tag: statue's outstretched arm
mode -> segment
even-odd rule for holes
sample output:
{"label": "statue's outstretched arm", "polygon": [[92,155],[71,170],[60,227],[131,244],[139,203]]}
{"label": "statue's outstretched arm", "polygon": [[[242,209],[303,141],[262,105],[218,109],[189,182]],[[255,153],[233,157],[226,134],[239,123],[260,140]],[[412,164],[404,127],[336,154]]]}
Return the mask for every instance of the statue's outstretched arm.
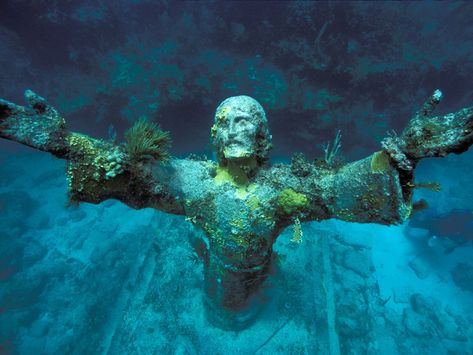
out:
{"label": "statue's outstretched arm", "polygon": [[412,190],[411,186],[412,176],[408,179],[403,179],[396,167],[393,166],[387,153],[381,150],[364,159],[347,164],[338,170],[324,177],[321,182],[325,187],[323,199],[329,211],[329,217],[349,221],[365,223],[393,224],[402,223],[410,216],[412,209],[411,199],[412,195]]}
{"label": "statue's outstretched arm", "polygon": [[473,143],[473,108],[467,108],[442,116],[431,117],[431,113],[441,98],[441,93],[438,89],[423,106],[421,110],[414,116],[400,136],[392,135],[382,141],[383,150],[375,153],[369,157],[353,163],[348,164],[332,175],[328,175],[325,179],[328,193],[324,200],[333,217],[351,221],[390,224],[401,223],[409,217],[413,207],[411,201],[413,188],[414,168],[419,160],[429,157],[443,157],[450,153],[461,153],[467,150]]}
{"label": "statue's outstretched arm", "polygon": [[170,181],[169,175],[175,173],[175,159],[170,159],[167,163],[154,159],[136,159],[136,151],[147,152],[143,147],[135,146],[130,149],[123,145],[118,145],[111,142],[93,138],[86,135],[68,131],[65,126],[65,122],[61,115],[41,97],[27,89],[25,96],[28,106],[22,106],[0,99],[0,137],[20,143],[42,151],[48,152],[59,158],[67,160],[67,174],[70,197],[73,202],[82,202],[99,203],[107,199],[117,199],[134,208],[154,207],[170,213],[183,214],[184,210],[178,186],[173,186],[166,184],[165,180]]}

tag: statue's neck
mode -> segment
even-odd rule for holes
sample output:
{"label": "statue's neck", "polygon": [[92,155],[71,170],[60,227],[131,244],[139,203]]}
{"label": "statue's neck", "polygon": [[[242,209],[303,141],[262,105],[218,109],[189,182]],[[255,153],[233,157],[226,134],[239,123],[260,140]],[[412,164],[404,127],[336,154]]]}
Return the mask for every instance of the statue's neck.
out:
{"label": "statue's neck", "polygon": [[244,185],[248,184],[249,180],[254,176],[257,169],[258,168],[256,160],[253,156],[252,158],[247,158],[227,160],[227,164],[224,166],[220,165],[218,170],[217,179],[220,177],[222,179],[230,179],[234,184],[239,185]]}

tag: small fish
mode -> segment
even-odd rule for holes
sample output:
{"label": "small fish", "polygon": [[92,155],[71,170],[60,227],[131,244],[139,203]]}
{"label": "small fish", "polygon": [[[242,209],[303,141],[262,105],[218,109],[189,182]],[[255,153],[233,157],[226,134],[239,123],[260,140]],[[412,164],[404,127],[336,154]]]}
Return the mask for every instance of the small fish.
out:
{"label": "small fish", "polygon": [[300,220],[297,217],[294,222],[294,226],[293,235],[291,239],[290,238],[290,242],[298,244],[302,243],[303,232],[301,226]]}

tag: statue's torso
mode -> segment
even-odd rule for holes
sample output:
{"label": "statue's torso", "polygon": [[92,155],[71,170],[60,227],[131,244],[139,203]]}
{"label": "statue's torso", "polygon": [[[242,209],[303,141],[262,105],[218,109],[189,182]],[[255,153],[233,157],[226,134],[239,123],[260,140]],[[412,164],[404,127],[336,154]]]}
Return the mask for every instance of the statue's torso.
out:
{"label": "statue's torso", "polygon": [[218,249],[220,255],[227,255],[234,260],[229,262],[236,262],[240,259],[246,263],[258,263],[258,259],[252,262],[251,258],[262,258],[271,251],[272,242],[279,231],[276,218],[276,207],[277,191],[269,184],[265,183],[264,179],[257,177],[243,184],[236,184],[226,176],[218,175],[216,163],[207,161],[180,160],[173,177],[169,182],[170,186],[181,193],[187,220],[203,229],[209,240],[210,248]]}
{"label": "statue's torso", "polygon": [[[230,263],[250,265],[260,263],[269,256],[273,239],[277,234],[277,225],[276,210],[274,200],[278,198],[275,189],[261,179],[256,178],[240,184],[236,183],[223,174],[215,173],[215,167],[210,167],[208,178],[201,180],[202,194],[195,196],[186,206],[186,214],[195,224],[203,229],[208,237],[211,248],[216,248],[220,256],[228,256]],[[189,191],[190,195],[194,195],[194,192]]]}
{"label": "statue's torso", "polygon": [[[261,168],[254,177],[238,184],[228,173],[226,175],[213,161],[183,159],[171,162],[167,168],[162,167],[163,173],[154,175],[169,179],[163,183],[169,189],[171,194],[177,197],[182,205],[187,219],[204,231],[209,240],[209,247],[220,255],[228,257],[230,263],[238,264],[240,261],[246,264],[257,264],[271,253],[271,247],[275,239],[284,227],[294,222],[297,215],[296,209],[300,209],[301,217],[313,212],[312,196],[303,193],[307,185],[314,194],[318,192],[305,180],[292,174],[289,166],[273,167],[266,169]],[[302,199],[303,205],[294,205],[294,201],[289,201],[293,205],[285,206],[281,204],[288,199]]]}

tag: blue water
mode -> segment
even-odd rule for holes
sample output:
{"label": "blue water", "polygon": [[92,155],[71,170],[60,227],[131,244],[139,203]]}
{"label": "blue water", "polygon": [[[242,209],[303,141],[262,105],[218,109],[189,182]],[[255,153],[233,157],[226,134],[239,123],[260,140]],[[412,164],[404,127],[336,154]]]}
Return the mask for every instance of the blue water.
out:
{"label": "blue water", "polygon": [[[417,189],[413,200],[427,199],[428,208],[413,215],[405,224],[393,226],[332,221],[302,223],[303,243],[292,243],[293,227],[288,227],[275,241],[276,265],[259,296],[264,307],[253,325],[238,331],[220,329],[207,321],[202,302],[203,264],[192,247],[202,232],[184,218],[152,209],[134,210],[117,201],[69,206],[64,160],[0,139],[0,354],[473,354],[473,150],[441,159],[423,160],[416,169],[415,181],[440,183],[440,192]],[[435,114],[443,114],[473,105],[473,2],[182,2],[135,0],[98,1],[61,1],[5,0],[0,3],[0,97],[23,105],[23,91],[30,88],[45,98],[65,117],[68,130],[122,142],[125,130],[142,115],[157,123],[172,136],[171,155],[182,158],[192,153],[216,159],[209,139],[215,108],[226,97],[244,94],[254,97],[265,108],[274,145],[271,161],[289,163],[292,153],[301,152],[310,160],[323,157],[323,146],[332,139],[339,128],[342,133],[341,159],[348,162],[366,157],[378,149],[388,131],[400,132],[434,89],[441,89],[445,97]]]}

